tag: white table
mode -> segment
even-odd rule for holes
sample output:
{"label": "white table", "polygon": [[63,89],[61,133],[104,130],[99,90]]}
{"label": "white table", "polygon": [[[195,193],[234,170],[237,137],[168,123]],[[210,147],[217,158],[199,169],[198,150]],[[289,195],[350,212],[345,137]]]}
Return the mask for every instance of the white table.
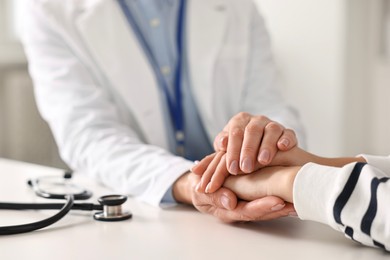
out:
{"label": "white table", "polygon": [[[324,225],[312,222],[305,222],[295,218],[287,218],[266,222],[229,225],[222,223],[213,217],[199,213],[190,207],[180,206],[170,209],[158,209],[131,199],[125,204],[124,208],[133,212],[133,219],[121,222],[100,222],[93,220],[92,212],[74,212],[52,226],[42,230],[24,234],[8,236],[0,236],[0,259],[38,259],[168,259],[273,259],[309,259],[321,260],[338,259],[367,259],[371,260],[390,259],[390,255],[378,249],[367,248],[349,240],[342,234]],[[61,170],[18,162],[0,159],[0,202],[25,202],[48,201],[36,197],[26,184],[26,180],[31,177],[61,174]],[[42,219],[54,213],[53,211],[0,211],[0,226],[25,223]],[[100,196],[113,193],[83,176],[76,176],[75,181],[94,191],[94,199]]]}

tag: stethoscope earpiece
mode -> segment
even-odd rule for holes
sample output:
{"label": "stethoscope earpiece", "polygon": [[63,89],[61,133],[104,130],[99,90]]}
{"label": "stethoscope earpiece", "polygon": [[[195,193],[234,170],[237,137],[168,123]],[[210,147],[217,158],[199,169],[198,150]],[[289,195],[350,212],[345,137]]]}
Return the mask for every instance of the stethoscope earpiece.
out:
{"label": "stethoscope earpiece", "polygon": [[104,221],[119,221],[129,219],[133,216],[130,212],[122,212],[122,204],[127,201],[127,197],[123,195],[106,195],[108,196],[103,196],[98,199],[98,202],[103,206],[103,210],[102,212],[98,212],[94,214],[94,218],[95,220]]}

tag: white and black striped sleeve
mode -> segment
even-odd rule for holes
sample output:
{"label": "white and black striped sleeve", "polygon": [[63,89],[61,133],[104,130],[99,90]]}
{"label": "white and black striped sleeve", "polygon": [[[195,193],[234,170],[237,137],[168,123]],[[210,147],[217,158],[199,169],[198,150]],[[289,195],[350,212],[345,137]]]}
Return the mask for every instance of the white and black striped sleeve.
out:
{"label": "white and black striped sleeve", "polygon": [[307,164],[302,167],[295,180],[294,185],[294,202],[298,215],[302,219],[311,220],[323,223],[329,225],[335,229],[345,233],[345,235],[351,239],[368,246],[379,247],[389,251],[390,245],[390,157],[386,157],[364,156],[368,163],[355,163],[349,164],[341,168],[324,166],[312,163]]}

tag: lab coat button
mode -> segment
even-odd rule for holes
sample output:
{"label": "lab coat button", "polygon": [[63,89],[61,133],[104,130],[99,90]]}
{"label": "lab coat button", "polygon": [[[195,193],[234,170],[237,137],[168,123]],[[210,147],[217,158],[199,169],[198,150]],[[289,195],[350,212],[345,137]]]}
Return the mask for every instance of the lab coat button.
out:
{"label": "lab coat button", "polygon": [[171,72],[171,68],[168,66],[164,66],[160,68],[161,72],[165,75],[169,75]]}
{"label": "lab coat button", "polygon": [[160,20],[157,18],[153,18],[155,19],[151,19],[150,22],[150,26],[152,27],[156,27],[160,25]]}

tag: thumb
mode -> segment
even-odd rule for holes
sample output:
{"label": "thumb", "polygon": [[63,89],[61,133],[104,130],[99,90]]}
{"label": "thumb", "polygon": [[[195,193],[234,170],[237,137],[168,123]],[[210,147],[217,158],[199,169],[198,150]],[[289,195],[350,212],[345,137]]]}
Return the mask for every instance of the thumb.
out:
{"label": "thumb", "polygon": [[211,194],[204,194],[208,196],[209,202],[212,205],[219,208],[223,208],[228,210],[232,210],[236,208],[237,204],[237,196],[230,190],[226,188],[223,187]]}

